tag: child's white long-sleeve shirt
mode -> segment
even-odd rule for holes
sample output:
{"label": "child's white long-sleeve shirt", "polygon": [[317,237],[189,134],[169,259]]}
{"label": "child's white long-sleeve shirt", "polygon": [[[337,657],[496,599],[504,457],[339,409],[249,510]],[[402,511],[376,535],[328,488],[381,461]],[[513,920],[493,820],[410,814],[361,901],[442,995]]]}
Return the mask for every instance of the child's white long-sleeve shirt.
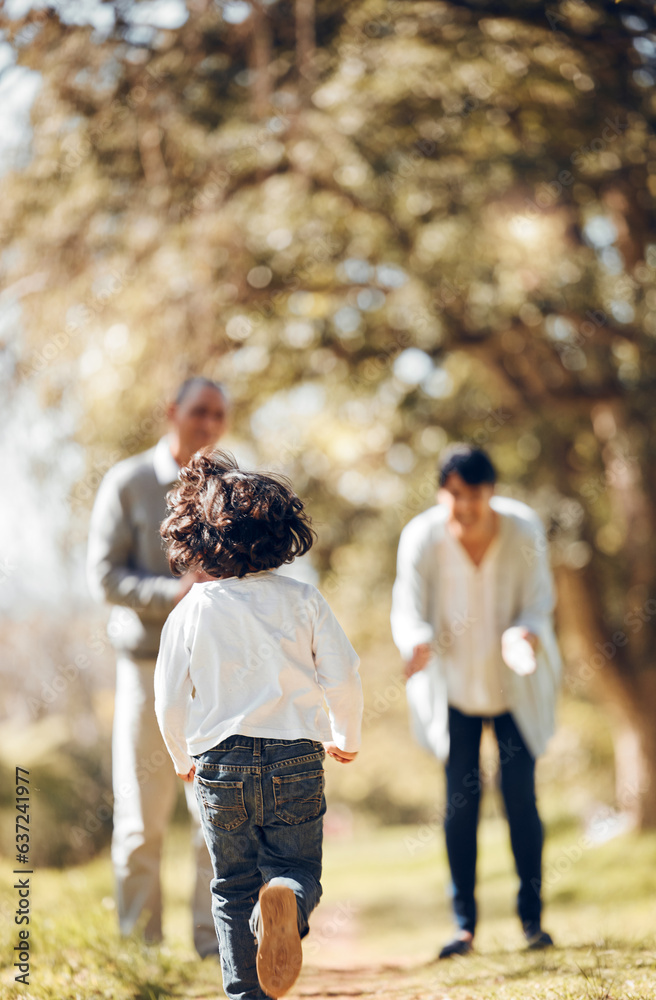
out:
{"label": "child's white long-sleeve shirt", "polygon": [[[333,740],[342,751],[359,750],[363,699],[358,667],[359,659],[325,599],[315,587],[271,570],[195,584],[169,615],[163,627],[154,678],[156,718],[177,772],[186,775],[194,763],[192,757],[213,747],[229,736],[236,734],[264,738]],[[324,696],[328,709],[328,717],[323,706]]]}

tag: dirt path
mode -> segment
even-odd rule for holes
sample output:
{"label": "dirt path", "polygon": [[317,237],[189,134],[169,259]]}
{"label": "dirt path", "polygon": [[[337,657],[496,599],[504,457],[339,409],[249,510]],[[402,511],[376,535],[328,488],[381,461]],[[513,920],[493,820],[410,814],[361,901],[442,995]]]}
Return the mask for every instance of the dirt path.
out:
{"label": "dirt path", "polygon": [[390,962],[381,961],[369,948],[363,948],[357,913],[346,904],[328,905],[324,904],[313,913],[311,931],[304,943],[304,965],[302,974],[293,991],[289,994],[290,1000],[297,998],[328,998],[338,1000],[354,997],[376,997],[382,1000],[410,1000],[420,997],[424,1000],[437,1000],[445,995],[435,980],[436,964],[418,963],[395,954]]}
{"label": "dirt path", "polygon": [[[421,996],[423,1000],[431,1000],[431,991],[425,988],[424,978],[414,970],[392,965],[369,965],[356,967],[332,969],[312,967],[306,967],[300,982],[289,996],[301,998],[330,998],[334,1000],[346,1000],[353,997],[376,997],[387,1000],[401,997],[407,1000]],[[433,1000],[443,995],[432,993]]]}

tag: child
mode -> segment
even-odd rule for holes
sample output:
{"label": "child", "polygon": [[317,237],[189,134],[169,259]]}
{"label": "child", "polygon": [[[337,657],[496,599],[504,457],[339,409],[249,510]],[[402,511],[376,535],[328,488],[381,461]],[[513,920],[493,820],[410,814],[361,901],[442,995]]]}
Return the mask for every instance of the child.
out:
{"label": "child", "polygon": [[[274,571],[310,549],[314,533],[301,502],[281,477],[241,471],[232,457],[218,450],[197,452],[180,473],[180,482],[167,496],[170,514],[160,527],[172,573],[179,576],[193,568],[206,574],[182,599],[164,623],[155,673],[155,710],[162,734],[179,776],[194,783],[204,834],[213,863],[212,910],[218,938],[225,994],[232,1000],[259,1000],[266,996],[277,998],[291,988],[301,970],[301,938],[308,933],[308,918],[321,896],[322,825],[325,808],[323,762],[325,752],[343,764],[355,759],[360,743],[362,696],[357,655],[318,589]],[[325,696],[330,724],[322,707]]]}

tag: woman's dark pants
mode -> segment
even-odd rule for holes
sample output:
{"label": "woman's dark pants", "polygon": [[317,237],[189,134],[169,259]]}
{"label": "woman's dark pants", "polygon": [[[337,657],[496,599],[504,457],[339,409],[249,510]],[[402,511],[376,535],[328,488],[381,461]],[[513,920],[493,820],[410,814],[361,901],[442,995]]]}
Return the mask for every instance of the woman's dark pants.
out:
{"label": "woman's dark pants", "polygon": [[480,744],[483,721],[493,722],[499,749],[500,785],[510,830],[511,845],[520,882],[516,909],[524,927],[539,928],[541,913],[541,862],[543,833],[535,798],[535,759],[528,750],[510,713],[494,716],[487,720],[480,716],[468,716],[449,705],[450,753],[446,764],[447,804],[445,819],[446,848],[451,872],[454,914],[459,928],[474,933],[476,925],[475,883],[477,852],[477,829],[482,782],[479,763]]}

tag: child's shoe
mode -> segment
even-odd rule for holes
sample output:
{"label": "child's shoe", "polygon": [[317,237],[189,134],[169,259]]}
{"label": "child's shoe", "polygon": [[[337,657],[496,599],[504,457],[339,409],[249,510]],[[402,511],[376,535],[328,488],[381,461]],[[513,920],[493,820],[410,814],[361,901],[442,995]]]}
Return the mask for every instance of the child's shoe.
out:
{"label": "child's shoe", "polygon": [[292,987],[299,975],[302,964],[302,947],[298,927],[296,895],[288,886],[265,884],[259,892],[260,915],[257,927],[257,939],[258,945],[256,968],[259,982],[262,989],[267,995],[275,1000],[287,992]]}

